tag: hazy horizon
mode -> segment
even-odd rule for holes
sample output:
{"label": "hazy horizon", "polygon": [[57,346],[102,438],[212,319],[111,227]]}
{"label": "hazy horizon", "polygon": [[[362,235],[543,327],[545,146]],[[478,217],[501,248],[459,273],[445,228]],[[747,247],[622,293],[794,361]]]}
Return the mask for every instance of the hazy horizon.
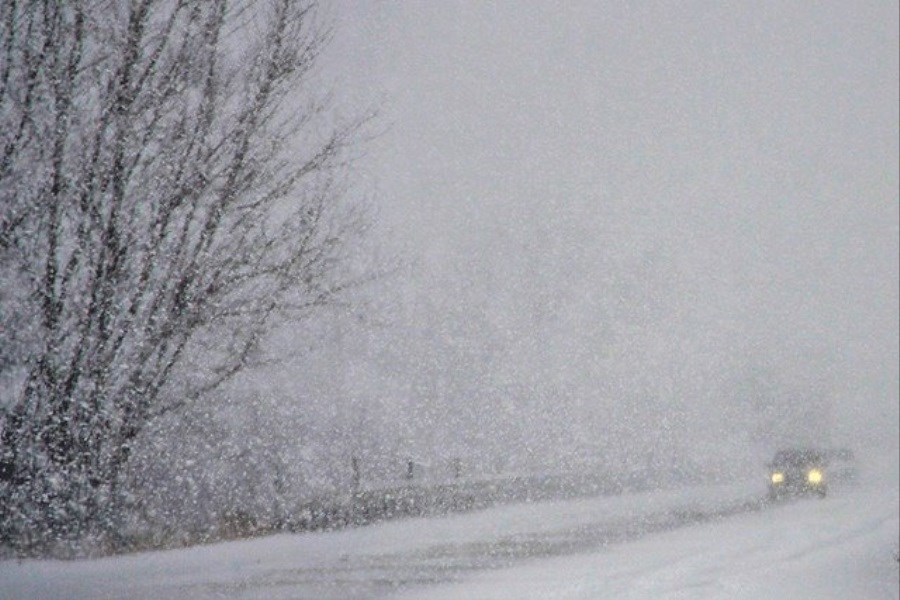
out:
{"label": "hazy horizon", "polygon": [[[517,3],[342,2],[334,50],[337,87],[348,86],[352,103],[380,105],[385,128],[361,158],[362,184],[376,191],[389,244],[414,261],[414,269],[389,295],[400,327],[428,332],[417,348],[406,332],[385,343],[398,354],[411,353],[409,371],[438,370],[449,382],[438,392],[386,389],[438,420],[420,423],[422,429],[441,427],[449,415],[475,413],[462,435],[488,415],[505,414],[503,388],[532,397],[517,426],[539,438],[559,426],[559,437],[589,438],[592,430],[631,445],[656,444],[712,452],[745,421],[749,443],[767,446],[824,433],[827,443],[873,445],[896,452],[898,403],[897,7],[874,2],[830,5],[651,3],[632,5]],[[396,403],[357,379],[360,396]],[[468,379],[483,382],[493,393],[473,400]],[[809,413],[823,420],[804,430]]]}

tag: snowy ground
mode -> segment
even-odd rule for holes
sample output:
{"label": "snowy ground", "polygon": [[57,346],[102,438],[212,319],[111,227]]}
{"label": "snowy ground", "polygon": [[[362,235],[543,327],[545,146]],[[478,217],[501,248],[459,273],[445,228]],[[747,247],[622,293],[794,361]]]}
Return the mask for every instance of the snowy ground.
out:
{"label": "snowy ground", "polygon": [[761,501],[765,488],[758,482],[611,497],[506,506],[467,514],[427,519],[409,519],[339,532],[286,535],[179,550],[79,562],[33,561],[0,563],[0,598],[303,598],[486,599],[711,598],[900,598],[898,579],[898,486],[864,485],[857,489],[838,489],[825,500],[811,499],[770,506]]}
{"label": "snowy ground", "polygon": [[900,598],[896,552],[898,541],[898,493],[870,490],[837,494],[826,500],[802,500],[736,516],[717,522],[685,527],[579,555],[547,559],[512,568],[479,574],[460,584],[431,588],[427,594],[412,593],[398,597],[439,599],[460,598],[495,599],[706,598],[738,599],[803,598],[865,599]]}

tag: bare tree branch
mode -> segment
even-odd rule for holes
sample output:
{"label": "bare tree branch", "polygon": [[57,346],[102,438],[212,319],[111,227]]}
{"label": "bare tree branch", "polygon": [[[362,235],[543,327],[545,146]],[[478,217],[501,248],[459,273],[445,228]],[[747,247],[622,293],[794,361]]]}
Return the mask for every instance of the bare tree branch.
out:
{"label": "bare tree branch", "polygon": [[[0,373],[22,373],[0,401],[0,540],[26,554],[46,552],[58,541],[110,534],[122,510],[119,491],[134,440],[157,418],[204,398],[248,366],[267,333],[283,319],[304,319],[316,308],[332,303],[366,278],[343,272],[344,249],[365,233],[365,223],[336,183],[364,120],[335,125],[323,135],[328,98],[310,84],[314,66],[332,32],[319,21],[316,0],[273,0],[269,2],[145,0],[124,4],[97,2],[3,2],[0,14],[0,276],[21,285],[0,296],[0,343],[16,350],[0,354]],[[40,315],[11,329],[6,315]]]}

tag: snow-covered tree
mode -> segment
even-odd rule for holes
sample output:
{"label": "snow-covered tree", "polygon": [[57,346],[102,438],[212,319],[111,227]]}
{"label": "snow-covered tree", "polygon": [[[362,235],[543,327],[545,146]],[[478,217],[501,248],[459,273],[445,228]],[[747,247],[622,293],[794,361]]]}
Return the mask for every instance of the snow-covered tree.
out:
{"label": "snow-covered tree", "polygon": [[316,61],[329,37],[314,0],[104,1],[11,0],[0,6],[0,389],[0,542],[30,554],[93,536],[115,544],[116,525],[127,506],[122,477],[135,442],[152,421],[200,399],[251,363],[265,334],[285,319],[302,318],[317,306],[331,302],[357,279],[344,268],[346,251],[365,229],[364,207],[349,196],[341,183],[350,143],[361,121],[335,122],[316,81]]}

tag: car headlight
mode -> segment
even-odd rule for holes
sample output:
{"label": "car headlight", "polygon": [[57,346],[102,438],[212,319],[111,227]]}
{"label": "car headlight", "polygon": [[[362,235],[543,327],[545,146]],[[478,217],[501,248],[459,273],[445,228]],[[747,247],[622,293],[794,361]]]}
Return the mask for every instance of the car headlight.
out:
{"label": "car headlight", "polygon": [[822,472],[818,469],[813,469],[808,472],[807,477],[808,482],[812,484],[820,484],[823,480],[823,476]]}
{"label": "car headlight", "polygon": [[782,483],[784,480],[784,474],[780,472],[776,472],[771,475],[771,482],[774,484]]}

